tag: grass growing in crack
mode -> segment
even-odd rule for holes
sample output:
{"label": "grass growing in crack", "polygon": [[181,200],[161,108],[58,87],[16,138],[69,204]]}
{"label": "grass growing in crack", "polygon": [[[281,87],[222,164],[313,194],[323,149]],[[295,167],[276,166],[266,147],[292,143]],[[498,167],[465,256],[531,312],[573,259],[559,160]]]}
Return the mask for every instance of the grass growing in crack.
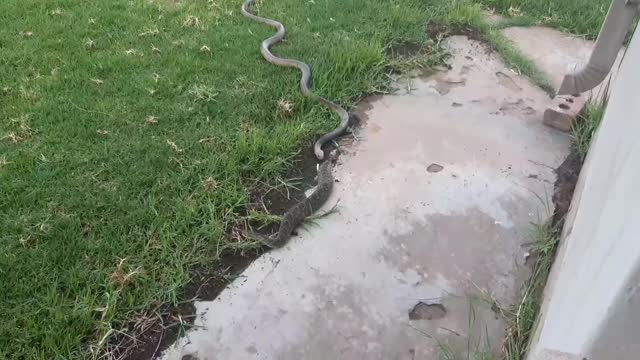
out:
{"label": "grass growing in crack", "polygon": [[573,127],[574,145],[578,153],[583,160],[585,159],[590,148],[592,141],[604,115],[609,98],[609,93],[611,82],[611,78],[609,78],[606,84],[603,88],[602,93],[597,100],[591,99],[588,102],[583,113],[580,118]]}
{"label": "grass growing in crack", "polygon": [[527,353],[529,340],[539,313],[544,289],[554,260],[559,241],[560,229],[550,221],[544,224],[538,224],[533,226],[531,237],[535,242],[531,252],[534,262],[530,279],[525,284],[524,291],[521,301],[512,310],[499,308],[503,316],[509,323],[507,334],[503,349],[504,359],[509,360],[524,360]]}
{"label": "grass growing in crack", "polygon": [[[225,252],[257,251],[259,245],[230,230],[250,220],[272,223],[276,218],[263,213],[247,212],[251,190],[258,184],[278,185],[278,180],[293,163],[302,144],[336,125],[334,115],[302,96],[297,88],[299,72],[269,65],[259,55],[259,42],[272,34],[272,29],[241,17],[237,0],[182,2],[159,0],[113,0],[105,3],[67,0],[51,5],[35,1],[6,0],[0,3],[0,192],[0,317],[0,357],[33,359],[99,357],[108,354],[114,334],[130,333],[129,324],[148,324],[149,312],[164,303],[179,304],[194,267],[214,268]],[[490,30],[481,19],[481,7],[470,1],[391,0],[383,2],[318,0],[301,2],[264,0],[256,9],[260,14],[281,20],[289,31],[286,39],[273,52],[307,61],[314,70],[314,90],[347,106],[366,93],[385,91],[389,72],[434,64],[444,57],[436,39],[428,39],[423,25],[430,21],[459,26],[472,24],[487,34]],[[391,60],[384,52],[390,44],[403,42],[426,44],[417,56]],[[505,59],[529,77],[534,72],[513,54]],[[498,34],[488,39],[499,44]]]}
{"label": "grass growing in crack", "polygon": [[555,27],[561,30],[582,36],[588,39],[595,39],[608,10],[611,0],[538,0],[534,1],[528,0],[475,0],[500,14],[508,17],[505,22],[501,23],[500,27],[513,26],[519,26],[542,25]]}
{"label": "grass growing in crack", "polygon": [[606,104],[598,104],[589,102],[587,105],[581,118],[574,126],[572,131],[575,141],[576,150],[583,160],[585,159],[596,131],[598,129],[606,108]]}

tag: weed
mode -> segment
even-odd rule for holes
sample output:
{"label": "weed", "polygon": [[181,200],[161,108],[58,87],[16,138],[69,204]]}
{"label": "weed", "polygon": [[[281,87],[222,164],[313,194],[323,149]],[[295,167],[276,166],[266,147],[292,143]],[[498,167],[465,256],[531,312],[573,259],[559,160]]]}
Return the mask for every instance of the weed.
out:
{"label": "weed", "polygon": [[550,222],[533,225],[530,237],[536,241],[531,251],[534,262],[530,279],[525,284],[521,301],[512,310],[501,309],[501,312],[510,325],[507,331],[507,337],[504,343],[503,352],[506,360],[523,360],[527,354],[530,336],[539,314],[543,292],[555,257],[560,235],[560,228]]}
{"label": "weed", "polygon": [[602,94],[596,99],[593,98],[589,100],[583,113],[573,127],[574,145],[580,157],[584,160],[586,157],[591,145],[593,139],[603,117],[605,112],[609,97],[609,92],[611,81],[610,77],[603,89]]}
{"label": "weed", "polygon": [[604,114],[607,105],[591,103],[586,104],[584,112],[581,116],[579,121],[575,124],[572,131],[575,141],[576,150],[583,160],[585,159],[596,131],[598,128]]}

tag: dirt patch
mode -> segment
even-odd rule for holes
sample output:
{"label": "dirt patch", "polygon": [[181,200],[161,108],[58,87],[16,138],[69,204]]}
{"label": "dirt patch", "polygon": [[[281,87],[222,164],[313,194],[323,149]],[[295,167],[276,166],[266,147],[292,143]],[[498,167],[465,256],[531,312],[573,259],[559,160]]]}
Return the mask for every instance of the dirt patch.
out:
{"label": "dirt patch", "polygon": [[492,52],[494,50],[491,46],[487,38],[483,35],[481,31],[471,26],[464,25],[447,25],[440,23],[431,22],[427,25],[425,30],[429,36],[433,39],[443,39],[450,36],[455,35],[462,35],[466,36],[470,39],[478,41],[485,43]]}
{"label": "dirt patch", "polygon": [[373,103],[382,99],[382,95],[372,95],[362,99],[358,101],[356,107],[350,112],[352,124],[351,126],[356,127],[362,127],[366,125],[369,119],[367,112],[373,109]]}
{"label": "dirt patch", "polygon": [[443,166],[435,163],[431,163],[427,168],[427,171],[431,173],[436,173],[441,171],[445,168]]}
{"label": "dirt patch", "polygon": [[[305,192],[317,185],[317,167],[320,163],[315,156],[312,146],[307,146],[302,152],[294,167],[286,174],[285,179],[295,182],[295,187],[281,188],[276,189],[270,188],[259,188],[254,191],[251,197],[252,204],[249,209],[260,211],[266,211],[271,214],[280,215],[284,214],[287,210],[300,201],[305,197]],[[252,228],[257,232],[263,235],[269,235],[273,234],[278,230],[279,224],[276,223],[267,225],[256,223],[251,223]]]}
{"label": "dirt patch", "polygon": [[565,217],[569,209],[575,188],[583,163],[583,161],[578,152],[575,146],[572,146],[570,154],[565,159],[561,165],[555,170],[556,174],[556,180],[554,186],[554,193],[552,197],[552,200],[555,206],[554,214],[552,220],[555,225],[561,228],[564,222]]}
{"label": "dirt patch", "polygon": [[[190,299],[178,305],[164,305],[152,311],[158,314],[159,319],[150,326],[137,335],[135,344],[129,337],[116,337],[113,342],[120,344],[122,352],[114,351],[115,358],[120,359],[134,360],[153,359],[177,340],[192,325],[196,315],[196,309],[193,303],[194,298],[200,301],[215,299],[227,285],[232,280],[246,269],[249,264],[259,256],[261,252],[240,252],[223,254],[220,261],[215,269],[197,268],[193,270],[191,282],[185,287],[182,299]],[[128,330],[134,334],[136,324],[131,324]]]}
{"label": "dirt patch", "polygon": [[445,307],[441,304],[430,304],[422,302],[418,302],[408,314],[410,320],[431,320],[440,319],[444,317],[447,313]]}

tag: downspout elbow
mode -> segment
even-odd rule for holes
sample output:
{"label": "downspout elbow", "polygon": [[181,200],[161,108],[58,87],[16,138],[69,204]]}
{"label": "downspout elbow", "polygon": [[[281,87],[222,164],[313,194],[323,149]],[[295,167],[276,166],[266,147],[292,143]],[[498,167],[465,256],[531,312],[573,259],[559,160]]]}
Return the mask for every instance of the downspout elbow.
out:
{"label": "downspout elbow", "polygon": [[628,30],[636,15],[638,10],[638,0],[613,0],[604,23],[601,29],[593,51],[587,64],[580,70],[571,74],[565,75],[558,91],[558,95],[578,94],[593,89],[605,80],[616,60],[618,52],[621,48]]}

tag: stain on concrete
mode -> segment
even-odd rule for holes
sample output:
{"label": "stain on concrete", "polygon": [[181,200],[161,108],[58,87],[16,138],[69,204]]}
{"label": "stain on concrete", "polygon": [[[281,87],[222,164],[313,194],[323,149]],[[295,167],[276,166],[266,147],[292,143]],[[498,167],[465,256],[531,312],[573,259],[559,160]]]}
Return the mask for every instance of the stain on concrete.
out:
{"label": "stain on concrete", "polygon": [[356,106],[352,111],[353,116],[357,117],[359,121],[359,126],[365,126],[369,120],[368,111],[372,109],[374,105],[374,103],[382,99],[382,95],[372,95],[360,102]]}
{"label": "stain on concrete", "polygon": [[496,219],[477,208],[472,208],[461,214],[431,214],[422,221],[412,223],[406,232],[394,235],[386,233],[387,245],[378,252],[378,257],[402,273],[415,272],[420,278],[412,285],[418,285],[439,278],[448,279],[454,287],[464,293],[471,293],[478,289],[493,289],[493,295],[506,303],[512,299],[508,291],[517,281],[513,268],[514,264],[524,262],[505,254],[519,251],[520,243],[514,242],[514,238],[521,238],[524,232],[504,227]]}
{"label": "stain on concrete", "polygon": [[503,86],[510,90],[515,91],[522,91],[522,88],[519,86],[517,84],[512,78],[512,77],[501,71],[499,71],[495,73],[495,74],[498,79],[498,83]]}
{"label": "stain on concrete", "polygon": [[437,173],[443,170],[444,168],[443,166],[435,163],[431,163],[427,168],[427,171],[431,173]]}
{"label": "stain on concrete", "polygon": [[408,316],[410,320],[429,320],[440,319],[444,317],[447,312],[445,308],[442,304],[436,303],[427,303],[420,301],[409,311]]}
{"label": "stain on concrete", "polygon": [[474,65],[464,65],[460,67],[459,75],[465,75],[469,73],[472,70],[473,66]]}
{"label": "stain on concrete", "polygon": [[448,94],[452,89],[466,84],[466,79],[449,76],[447,76],[442,73],[438,73],[427,78],[432,81],[431,87],[436,90],[439,95],[444,95]]}

